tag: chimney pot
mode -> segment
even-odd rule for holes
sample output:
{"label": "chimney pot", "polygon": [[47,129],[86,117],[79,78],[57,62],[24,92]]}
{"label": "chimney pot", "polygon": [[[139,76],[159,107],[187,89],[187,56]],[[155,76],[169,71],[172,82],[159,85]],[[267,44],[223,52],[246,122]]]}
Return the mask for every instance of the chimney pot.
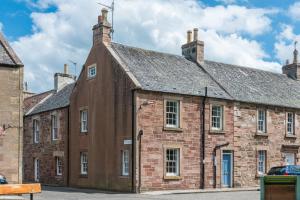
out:
{"label": "chimney pot", "polygon": [[107,16],[108,10],[104,8],[101,10],[102,14],[102,18],[103,22],[107,22]]}
{"label": "chimney pot", "polygon": [[194,28],[194,41],[197,41],[198,39],[198,28]]}
{"label": "chimney pot", "polygon": [[66,64],[64,64],[64,74],[69,74],[68,69],[68,65]]}
{"label": "chimney pot", "polygon": [[192,40],[192,32],[193,31],[189,30],[187,32],[187,43],[190,43]]}

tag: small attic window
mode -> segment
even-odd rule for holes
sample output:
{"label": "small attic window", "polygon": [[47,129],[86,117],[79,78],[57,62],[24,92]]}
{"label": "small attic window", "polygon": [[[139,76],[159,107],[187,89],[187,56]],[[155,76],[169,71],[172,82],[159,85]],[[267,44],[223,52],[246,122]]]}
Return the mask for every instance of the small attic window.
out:
{"label": "small attic window", "polygon": [[88,78],[94,78],[95,77],[97,72],[96,69],[96,65],[95,64],[88,67],[88,73],[87,76],[88,74]]}

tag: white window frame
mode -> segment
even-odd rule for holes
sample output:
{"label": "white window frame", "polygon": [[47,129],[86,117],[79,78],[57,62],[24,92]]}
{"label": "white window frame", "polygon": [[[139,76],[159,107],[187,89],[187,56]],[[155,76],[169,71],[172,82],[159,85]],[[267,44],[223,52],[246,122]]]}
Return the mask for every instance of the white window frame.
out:
{"label": "white window frame", "polygon": [[34,179],[37,183],[40,179],[40,160],[38,158],[34,158]]}
{"label": "white window frame", "polygon": [[80,166],[81,170],[80,171],[81,175],[87,175],[88,173],[88,156],[87,152],[81,152],[80,155]]}
{"label": "white window frame", "polygon": [[52,140],[58,140],[58,118],[56,114],[51,114],[51,134]]}
{"label": "white window frame", "polygon": [[[257,112],[257,128],[258,132],[262,133],[266,133],[267,125],[267,114],[266,110],[262,109],[259,109]],[[262,114],[264,115],[261,115]],[[260,124],[261,123],[263,124]]]}
{"label": "white window frame", "polygon": [[129,151],[127,150],[123,150],[122,153],[122,176],[129,176]]}
{"label": "white window frame", "polygon": [[40,124],[38,119],[33,119],[33,137],[34,143],[37,143],[35,144],[39,143],[40,139]]}
{"label": "white window frame", "polygon": [[[180,126],[180,101],[178,100],[166,100],[165,103],[165,126],[168,128],[179,128]],[[171,103],[175,105],[175,106],[168,105]],[[171,123],[171,121],[175,121],[175,123]],[[169,110],[172,109],[174,110]]]}
{"label": "white window frame", "polygon": [[80,129],[82,133],[88,132],[88,110],[81,110],[80,113]]}
{"label": "white window frame", "polygon": [[[294,165],[296,164],[296,157],[295,153],[285,152],[282,154],[284,155],[284,159],[285,165]],[[292,158],[294,162],[290,164],[288,164],[288,161],[287,160],[289,156],[290,156],[294,157]]]}
{"label": "white window frame", "polygon": [[287,115],[287,134],[290,135],[295,135],[295,128],[294,130],[295,125],[294,127],[295,121],[295,114],[291,112],[288,112]]}
{"label": "white window frame", "polygon": [[56,175],[58,176],[62,176],[62,169],[63,165],[62,162],[62,158],[57,156],[56,158],[55,156],[56,162]]}
{"label": "white window frame", "polygon": [[94,78],[95,77],[97,73],[97,69],[95,64],[88,67],[88,73],[87,71],[88,75],[88,78]]}
{"label": "white window frame", "polygon": [[[165,151],[165,173],[167,177],[181,176],[180,175],[180,148],[167,148]],[[172,150],[173,152],[173,156],[169,155],[168,154],[169,152],[170,154]],[[175,155],[174,153],[175,151]]]}
{"label": "white window frame", "polygon": [[259,175],[262,175],[266,173],[266,150],[258,150],[258,161],[257,165],[258,163],[257,170]]}
{"label": "white window frame", "polygon": [[[223,120],[224,116],[223,107],[222,105],[212,105],[211,110],[211,124],[212,130],[219,130],[217,131],[223,130],[224,124],[223,125],[224,118]],[[219,110],[215,112],[214,110],[215,108],[219,109]]]}

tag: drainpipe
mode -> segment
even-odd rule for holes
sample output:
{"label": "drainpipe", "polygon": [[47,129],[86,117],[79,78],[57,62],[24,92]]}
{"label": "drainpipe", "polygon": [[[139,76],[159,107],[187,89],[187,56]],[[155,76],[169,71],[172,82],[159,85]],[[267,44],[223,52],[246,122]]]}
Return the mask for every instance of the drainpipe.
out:
{"label": "drainpipe", "polygon": [[204,162],[205,158],[205,104],[207,96],[207,87],[205,87],[205,94],[202,101],[202,110],[200,118],[202,118],[202,130],[200,131],[201,133],[201,138],[200,142],[201,146],[200,155],[201,164],[200,171],[201,176],[200,181],[200,189],[204,189],[205,185],[205,166]]}
{"label": "drainpipe", "polygon": [[213,150],[213,178],[214,182],[213,187],[216,188],[216,151],[221,148],[229,145],[229,142],[219,145],[216,145]]}
{"label": "drainpipe", "polygon": [[68,170],[67,177],[67,185],[69,188],[70,184],[70,126],[71,128],[70,123],[70,116],[71,116],[70,112],[71,114],[70,109],[70,104],[69,107],[67,109],[68,116],[67,131],[67,167],[64,168]]}
{"label": "drainpipe", "polygon": [[138,191],[140,194],[141,190],[141,147],[143,132],[143,130],[140,130],[139,133],[138,137],[139,139],[139,186]]}
{"label": "drainpipe", "polygon": [[132,180],[132,192],[134,193],[136,189],[135,188],[135,179],[134,181],[135,173],[135,167],[134,163],[135,161],[135,123],[136,117],[135,113],[136,115],[135,109],[136,111],[135,106],[135,90],[132,90],[132,153],[131,166],[132,164],[131,169],[132,169],[131,172],[132,178],[131,176]]}

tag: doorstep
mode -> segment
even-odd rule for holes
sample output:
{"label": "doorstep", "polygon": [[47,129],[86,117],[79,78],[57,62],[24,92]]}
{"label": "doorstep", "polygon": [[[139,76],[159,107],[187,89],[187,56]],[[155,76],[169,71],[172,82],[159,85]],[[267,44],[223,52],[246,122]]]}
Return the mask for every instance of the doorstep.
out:
{"label": "doorstep", "polygon": [[171,190],[155,191],[143,192],[140,194],[153,195],[160,195],[175,194],[179,194],[196,193],[208,193],[225,192],[231,192],[248,191],[259,191],[259,187],[249,187],[245,188],[226,188],[208,189],[201,189],[183,190]]}

